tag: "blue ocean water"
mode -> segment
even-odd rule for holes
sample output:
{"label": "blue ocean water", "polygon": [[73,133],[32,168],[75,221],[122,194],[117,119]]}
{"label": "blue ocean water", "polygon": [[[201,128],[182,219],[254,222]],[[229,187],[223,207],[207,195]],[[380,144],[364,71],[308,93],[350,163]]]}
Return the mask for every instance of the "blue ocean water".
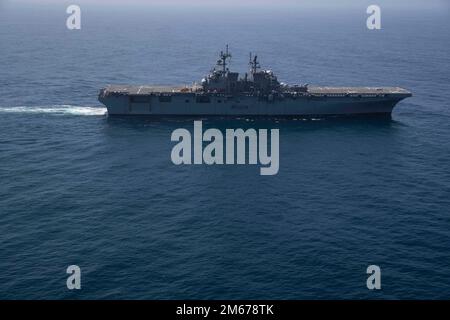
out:
{"label": "blue ocean water", "polygon": [[[372,32],[365,27],[367,5],[362,2],[349,8],[253,7],[225,8],[82,5],[82,30],[72,32],[65,27],[67,3],[35,4],[4,1],[0,3],[0,298],[7,299],[251,299],[449,299],[450,285],[450,144],[450,46],[450,15],[448,3],[427,7],[388,7],[382,10],[382,30]],[[231,46],[233,69],[246,70],[249,50],[257,51],[263,66],[271,68],[286,83],[306,82],[321,85],[402,86],[415,93],[396,107],[391,120],[369,119],[302,119],[286,121],[218,120],[204,119],[204,127],[229,128],[280,128],[280,172],[274,176],[260,176],[258,166],[174,166],[170,159],[172,130],[182,127],[192,129],[192,120],[158,120],[109,118],[96,98],[99,88],[109,83],[154,84],[175,84],[197,82],[213,66],[218,52],[227,43]],[[69,291],[66,287],[66,268],[73,263],[82,269],[82,290]],[[373,263],[382,269],[382,291],[368,291],[366,268]]]}

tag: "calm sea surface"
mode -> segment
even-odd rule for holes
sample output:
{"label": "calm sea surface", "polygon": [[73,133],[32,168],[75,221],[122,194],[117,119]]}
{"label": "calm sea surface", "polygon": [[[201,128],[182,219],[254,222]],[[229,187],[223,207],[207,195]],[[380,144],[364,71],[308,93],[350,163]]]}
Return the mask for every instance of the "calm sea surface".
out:
{"label": "calm sea surface", "polygon": [[[450,298],[450,16],[448,4],[439,8],[382,10],[382,31],[369,31],[365,26],[366,6],[337,9],[225,9],[82,6],[82,30],[69,32],[65,26],[67,4],[28,5],[2,1],[0,5],[0,298],[150,299],[195,298],[325,299]],[[193,130],[193,120],[171,121],[109,118],[96,98],[98,89],[109,83],[154,84],[182,84],[200,80],[215,63],[217,52],[230,43],[233,70],[246,71],[248,51],[257,51],[263,66],[272,69],[283,82],[346,86],[370,85],[401,86],[413,91],[414,97],[399,103],[390,120],[358,119],[300,119],[296,121],[204,120],[204,127],[229,128],[280,128],[280,170],[277,176],[260,176],[258,166],[174,166],[170,160],[172,130],[182,127]],[[382,290],[374,292],[366,289],[366,267],[372,263],[382,267]],[[82,268],[82,291],[66,290],[66,268],[73,263]]]}

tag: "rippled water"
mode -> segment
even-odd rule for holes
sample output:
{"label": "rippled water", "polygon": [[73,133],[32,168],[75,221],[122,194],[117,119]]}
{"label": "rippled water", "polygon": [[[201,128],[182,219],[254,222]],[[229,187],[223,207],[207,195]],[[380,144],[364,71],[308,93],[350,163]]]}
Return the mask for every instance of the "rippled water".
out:
{"label": "rippled water", "polygon": [[[213,9],[177,10],[149,7],[134,9],[83,7],[83,30],[75,32],[64,29],[65,7],[60,5],[32,7],[4,2],[0,15],[0,298],[151,298],[238,298],[311,299],[336,298],[447,298],[450,287],[449,146],[450,58],[448,5],[438,9],[383,10],[383,30],[374,33],[365,29],[365,6],[340,11],[317,10],[228,10],[230,25],[217,24]],[[188,83],[201,78],[215,61],[217,51],[227,42],[232,47],[234,68],[245,70],[248,51],[257,50],[264,66],[270,66],[282,81],[340,85],[387,85],[407,87],[415,96],[398,105],[391,120],[369,119],[299,119],[290,121],[204,120],[204,128],[280,128],[280,170],[277,176],[259,176],[259,166],[174,166],[170,159],[170,133],[178,127],[193,128],[192,120],[109,118],[96,99],[98,89],[108,83]],[[82,268],[82,290],[77,292],[66,290],[66,267],[74,263]],[[382,291],[374,292],[366,289],[366,267],[374,263],[382,268]]]}
{"label": "rippled water", "polygon": [[106,115],[107,111],[106,107],[88,107],[82,106],[60,105],[53,106],[27,106],[5,107],[0,107],[0,113],[28,114],[33,114],[46,113],[50,114],[71,115],[83,115],[87,116],[91,115],[95,116],[102,115]]}

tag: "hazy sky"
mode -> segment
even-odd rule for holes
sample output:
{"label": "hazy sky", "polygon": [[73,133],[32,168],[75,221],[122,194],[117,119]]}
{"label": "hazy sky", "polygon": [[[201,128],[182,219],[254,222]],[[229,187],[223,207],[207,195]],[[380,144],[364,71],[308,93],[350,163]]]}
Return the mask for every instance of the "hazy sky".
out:
{"label": "hazy sky", "polygon": [[2,2],[10,4],[19,3],[29,3],[34,5],[50,3],[84,4],[119,5],[147,5],[170,6],[235,6],[253,6],[256,8],[263,6],[277,7],[290,6],[317,7],[339,7],[368,5],[375,4],[383,6],[398,7],[402,7],[406,9],[409,7],[435,7],[439,6],[448,8],[450,1],[446,0],[225,0],[227,1],[219,0],[0,0]]}
{"label": "hazy sky", "polygon": [[116,11],[126,9],[133,10],[143,8],[159,8],[163,10],[175,10],[180,11],[187,10],[213,10],[213,14],[219,14],[218,9],[223,8],[227,9],[223,14],[240,13],[240,8],[248,13],[250,11],[265,11],[270,10],[282,12],[286,11],[293,12],[310,10],[315,12],[320,11],[338,11],[343,12],[351,10],[356,10],[365,12],[367,7],[374,4],[381,6],[381,10],[401,11],[406,15],[408,11],[433,12],[438,12],[450,15],[450,0],[0,0],[0,11],[8,12],[8,9],[12,9],[24,7],[34,10],[42,9],[45,10],[58,10],[73,4],[80,5],[82,9],[90,8],[97,10],[107,9]]}

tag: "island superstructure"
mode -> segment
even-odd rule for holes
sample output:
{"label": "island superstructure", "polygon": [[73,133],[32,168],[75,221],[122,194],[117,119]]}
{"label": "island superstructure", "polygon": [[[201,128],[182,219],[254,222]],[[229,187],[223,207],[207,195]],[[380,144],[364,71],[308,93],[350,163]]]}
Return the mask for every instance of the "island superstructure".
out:
{"label": "island superstructure", "polygon": [[228,116],[232,117],[247,116],[280,117],[310,116],[319,115],[356,115],[367,114],[390,115],[394,107],[399,101],[412,96],[411,92],[399,87],[327,87],[311,86],[306,84],[298,85],[291,85],[280,83],[272,71],[261,69],[257,56],[250,55],[249,70],[243,77],[239,77],[239,73],[230,71],[228,67],[231,56],[227,46],[225,51],[221,51],[216,65],[208,75],[202,79],[200,85],[172,86],[160,86],[144,85],[140,86],[126,85],[110,85],[100,90],[99,99],[107,108],[109,115],[178,116]]}

